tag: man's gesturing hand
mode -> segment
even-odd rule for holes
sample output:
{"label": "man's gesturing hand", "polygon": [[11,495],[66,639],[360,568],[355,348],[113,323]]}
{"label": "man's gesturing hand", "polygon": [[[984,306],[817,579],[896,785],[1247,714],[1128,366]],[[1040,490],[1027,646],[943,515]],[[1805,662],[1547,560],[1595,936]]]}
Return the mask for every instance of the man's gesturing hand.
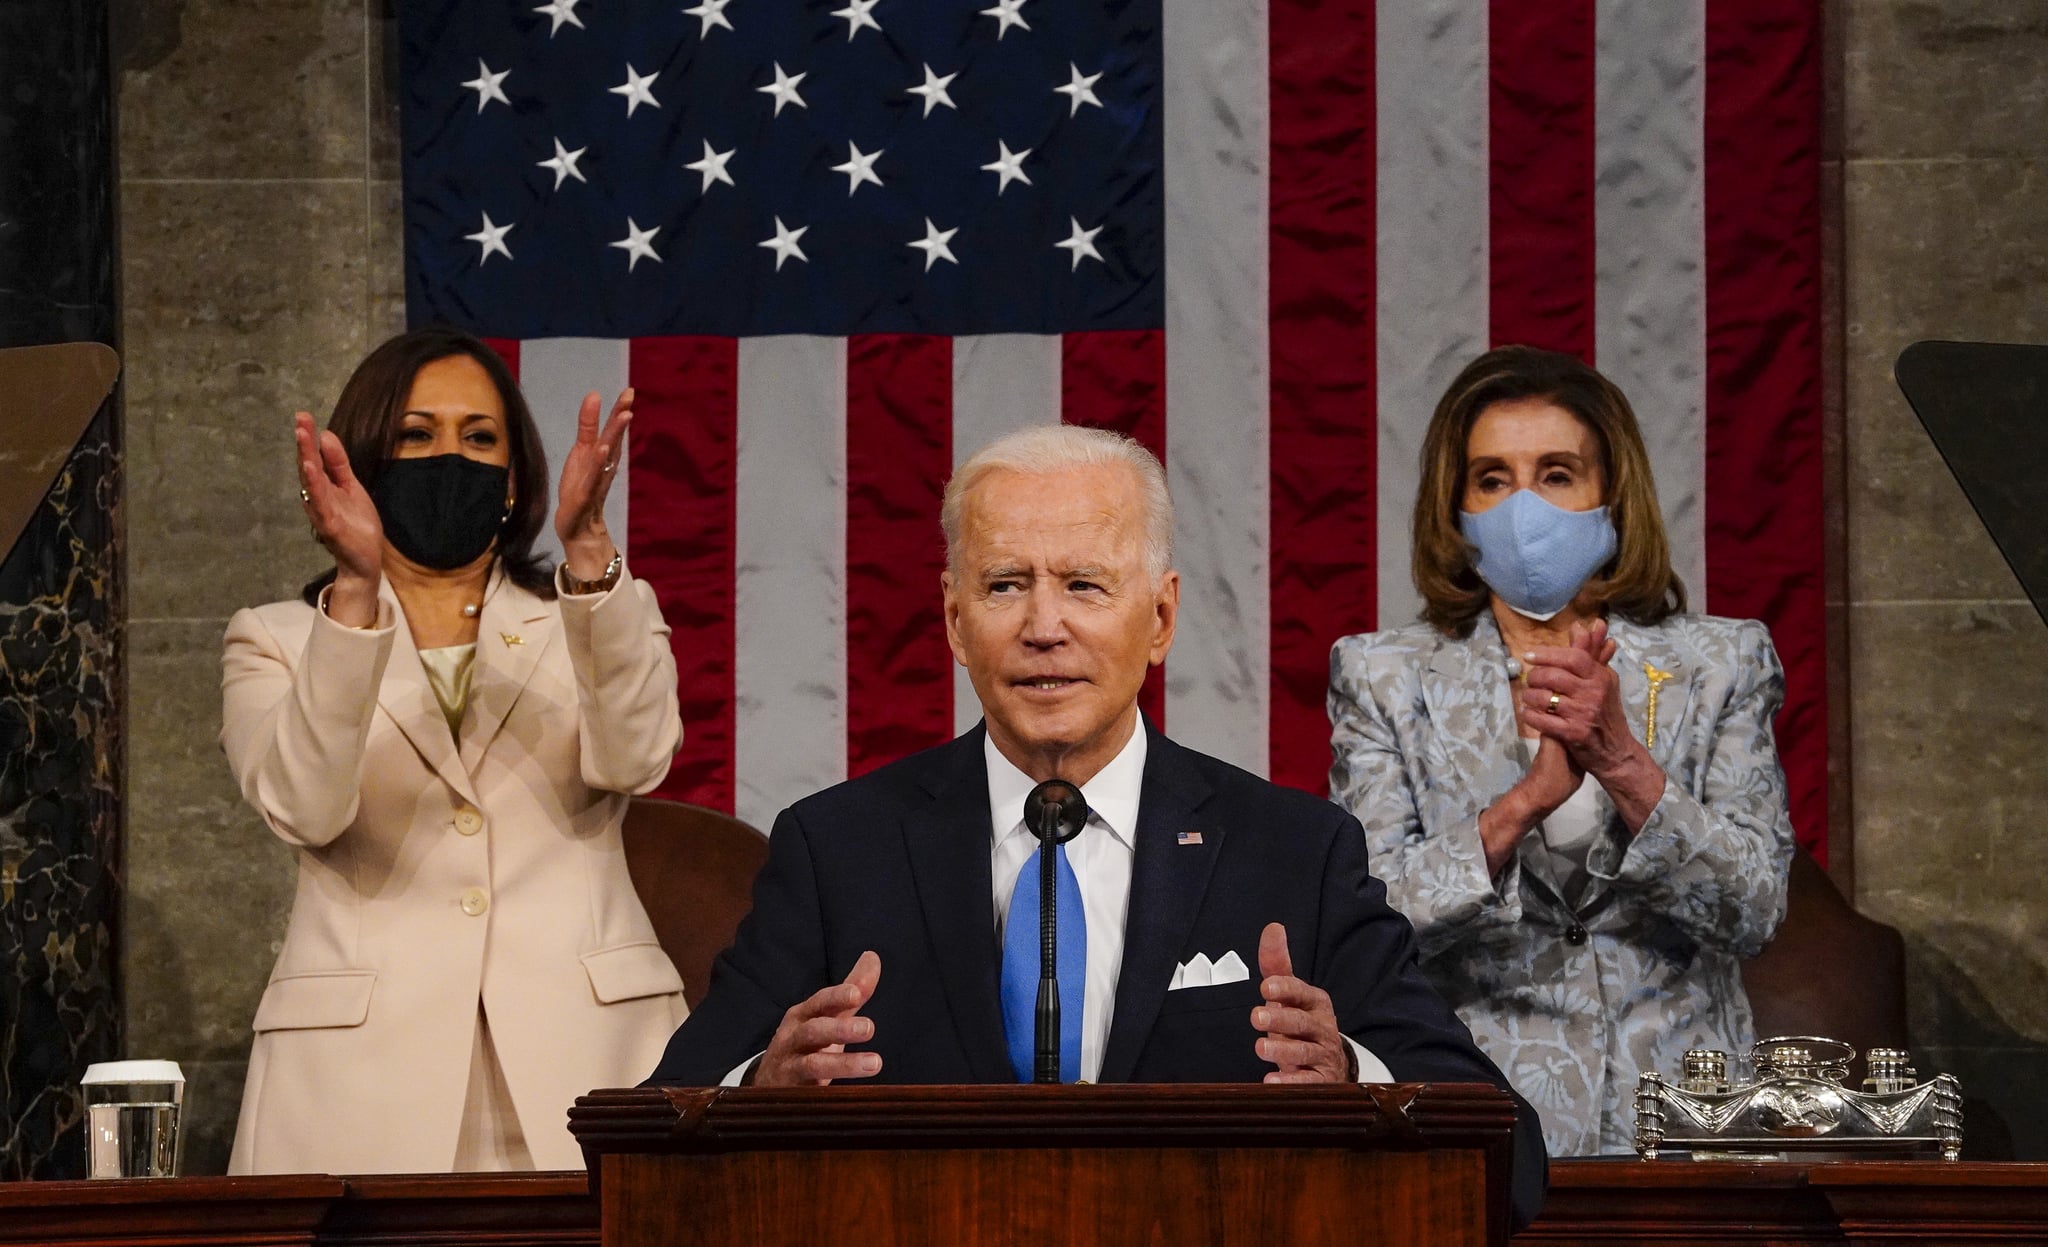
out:
{"label": "man's gesturing hand", "polygon": [[880,958],[874,951],[863,952],[844,982],[821,990],[788,1010],[755,1068],[750,1084],[757,1086],[827,1085],[836,1079],[870,1077],[881,1069],[881,1057],[874,1053],[847,1053],[844,1045],[868,1041],[874,1034],[874,1022],[858,1015],[875,990],[880,974]]}
{"label": "man's gesturing hand", "polygon": [[1280,1067],[1264,1076],[1267,1083],[1306,1083],[1355,1081],[1352,1053],[1339,1029],[1328,992],[1294,977],[1283,925],[1271,922],[1262,931],[1257,959],[1262,977],[1260,991],[1266,1003],[1251,1010],[1252,1026],[1266,1034],[1256,1042],[1257,1056]]}

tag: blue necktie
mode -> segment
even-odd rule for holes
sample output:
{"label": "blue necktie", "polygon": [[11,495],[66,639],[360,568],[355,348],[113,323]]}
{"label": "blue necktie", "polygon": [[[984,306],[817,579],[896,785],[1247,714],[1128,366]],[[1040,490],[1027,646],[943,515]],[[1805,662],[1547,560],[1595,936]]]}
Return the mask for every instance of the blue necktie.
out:
{"label": "blue necktie", "polygon": [[[1035,850],[1019,875],[1012,897],[1005,929],[1001,978],[1001,1003],[1010,1060],[1019,1082],[1034,1081],[1036,1006],[1040,970],[1041,850]],[[1060,1006],[1060,1078],[1068,1083],[1079,1081],[1086,964],[1085,919],[1077,879],[1062,844],[1055,851],[1057,936],[1056,959]]]}

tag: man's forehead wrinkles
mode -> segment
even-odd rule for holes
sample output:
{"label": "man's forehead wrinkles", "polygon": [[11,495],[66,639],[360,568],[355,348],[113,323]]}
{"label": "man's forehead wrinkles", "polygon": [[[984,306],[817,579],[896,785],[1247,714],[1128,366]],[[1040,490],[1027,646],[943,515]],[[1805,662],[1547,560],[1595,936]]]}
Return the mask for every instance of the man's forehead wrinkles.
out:
{"label": "man's forehead wrinkles", "polygon": [[1042,566],[1030,563],[997,562],[983,566],[980,574],[989,579],[1037,578],[1072,579],[1116,579],[1122,574],[1115,567],[1097,563],[1061,566]]}

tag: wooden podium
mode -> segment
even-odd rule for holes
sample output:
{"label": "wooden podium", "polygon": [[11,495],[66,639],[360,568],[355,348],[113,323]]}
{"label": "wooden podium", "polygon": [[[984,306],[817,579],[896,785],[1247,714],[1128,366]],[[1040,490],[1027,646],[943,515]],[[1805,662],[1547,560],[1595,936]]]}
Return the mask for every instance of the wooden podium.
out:
{"label": "wooden podium", "polygon": [[1513,1101],[1492,1086],[1398,1084],[1369,1086],[1141,1085],[654,1089],[598,1091],[577,1100],[570,1126],[585,1151],[599,1199],[603,1247],[699,1244],[806,1247],[829,1243],[967,1245],[1135,1244],[1426,1247],[1507,1243]]}

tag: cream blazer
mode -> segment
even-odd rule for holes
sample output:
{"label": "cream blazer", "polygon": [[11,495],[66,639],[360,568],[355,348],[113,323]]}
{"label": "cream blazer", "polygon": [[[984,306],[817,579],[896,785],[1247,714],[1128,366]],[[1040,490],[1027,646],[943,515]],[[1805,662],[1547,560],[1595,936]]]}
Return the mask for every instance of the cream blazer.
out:
{"label": "cream blazer", "polygon": [[446,1172],[454,1160],[480,1001],[527,1145],[540,1169],[580,1169],[583,1160],[565,1125],[572,1100],[595,1087],[632,1084],[647,1076],[685,1012],[679,975],[661,948],[628,876],[620,833],[629,798],[663,779],[682,736],[669,634],[650,587],[623,574],[611,592],[546,601],[497,575],[488,587],[459,747],[431,691],[398,602],[386,585],[376,628],[352,631],[297,600],[238,611],[225,639],[222,746],[243,794],[277,835],[298,849],[297,890],[284,943],[254,1019],[255,1036],[229,1172]]}

